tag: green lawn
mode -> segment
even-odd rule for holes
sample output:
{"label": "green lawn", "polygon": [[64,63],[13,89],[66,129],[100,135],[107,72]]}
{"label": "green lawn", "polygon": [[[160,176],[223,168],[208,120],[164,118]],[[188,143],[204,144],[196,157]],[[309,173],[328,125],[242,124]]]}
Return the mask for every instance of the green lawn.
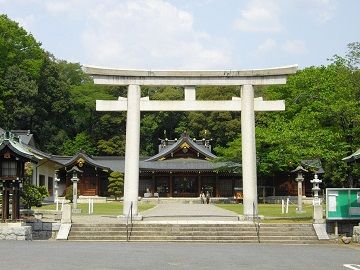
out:
{"label": "green lawn", "polygon": [[[265,220],[272,220],[272,221],[276,220],[280,222],[285,220],[291,222],[309,222],[312,220],[313,210],[313,205],[307,205],[303,206],[303,210],[306,213],[296,213],[296,205],[289,205],[289,213],[282,215],[281,204],[259,204],[258,207],[259,211],[259,215],[264,216]],[[216,206],[232,211],[238,214],[243,214],[243,204],[216,204]]]}
{"label": "green lawn", "polygon": [[[123,203],[121,202],[109,202],[105,203],[94,203],[94,215],[118,215],[122,214],[123,208]],[[34,207],[31,209],[40,211],[43,210],[55,210],[57,205],[53,204],[48,204],[50,205],[45,205],[41,207]],[[154,207],[156,205],[152,204],[139,204],[139,212],[141,212]],[[88,204],[86,203],[81,203],[80,205],[79,203],[77,208],[81,209],[82,214],[88,214]],[[59,205],[59,208],[61,208],[61,205]]]}

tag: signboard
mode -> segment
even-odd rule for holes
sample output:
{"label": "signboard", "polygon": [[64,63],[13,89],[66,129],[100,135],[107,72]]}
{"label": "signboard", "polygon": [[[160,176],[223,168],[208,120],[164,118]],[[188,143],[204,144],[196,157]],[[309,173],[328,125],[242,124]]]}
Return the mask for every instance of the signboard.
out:
{"label": "signboard", "polygon": [[329,220],[360,220],[360,188],[326,188],[326,218]]}

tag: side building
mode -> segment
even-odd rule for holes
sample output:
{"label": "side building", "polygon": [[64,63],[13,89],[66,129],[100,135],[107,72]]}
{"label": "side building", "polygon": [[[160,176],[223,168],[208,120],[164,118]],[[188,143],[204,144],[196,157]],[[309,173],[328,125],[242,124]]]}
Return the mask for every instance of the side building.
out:
{"label": "side building", "polygon": [[[217,156],[212,153],[210,141],[205,139],[199,140],[190,137],[184,133],[179,139],[161,139],[158,148],[158,153],[151,157],[141,157],[139,164],[139,197],[198,197],[201,191],[208,192],[214,197],[231,197],[235,195],[241,200],[242,189],[241,170],[239,164],[228,164],[216,161]],[[32,184],[47,187],[50,195],[46,200],[51,201],[55,199],[56,188],[58,196],[64,196],[67,187],[72,184],[71,179],[72,175],[67,172],[75,166],[82,171],[79,175],[78,190],[81,197],[92,196],[107,198],[108,178],[111,172],[115,171],[124,172],[125,164],[125,157],[115,156],[93,156],[81,151],[72,156],[63,156],[46,153],[36,148],[33,135],[28,130],[14,130],[10,132],[6,132],[0,128],[0,148],[13,141],[14,149],[28,155],[30,152],[34,157],[26,165],[32,169],[31,180]],[[285,172],[269,178],[259,178],[259,200],[264,202],[266,198],[280,196],[295,196],[297,192],[296,176]],[[303,194],[311,197],[311,186],[309,181],[304,181]],[[8,165],[4,161],[2,171],[6,171]],[[305,179],[313,179],[309,172]],[[302,166],[313,167],[306,162]]]}

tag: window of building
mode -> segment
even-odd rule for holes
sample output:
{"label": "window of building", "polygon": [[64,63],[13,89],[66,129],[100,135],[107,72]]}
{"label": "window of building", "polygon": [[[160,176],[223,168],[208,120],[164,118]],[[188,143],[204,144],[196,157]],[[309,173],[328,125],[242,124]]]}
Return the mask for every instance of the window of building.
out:
{"label": "window of building", "polygon": [[48,191],[51,197],[53,194],[53,177],[48,177]]}
{"label": "window of building", "polygon": [[12,161],[8,160],[10,161],[2,161],[1,170],[2,168],[2,176],[16,176],[17,174],[17,163],[16,161]]}
{"label": "window of building", "polygon": [[45,186],[45,176],[43,175],[39,175],[39,186]]}

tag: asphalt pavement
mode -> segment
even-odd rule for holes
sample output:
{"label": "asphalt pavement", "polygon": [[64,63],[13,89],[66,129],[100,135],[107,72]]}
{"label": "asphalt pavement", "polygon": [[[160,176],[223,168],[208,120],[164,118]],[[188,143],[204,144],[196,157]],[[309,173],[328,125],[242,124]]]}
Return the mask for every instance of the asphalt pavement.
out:
{"label": "asphalt pavement", "polygon": [[240,269],[255,270],[280,269],[302,270],[307,269],[327,270],[336,269],[351,269],[360,270],[360,246],[350,248],[344,245],[290,245],[256,244],[172,243],[83,242],[39,241],[0,241],[0,258],[1,264],[0,269],[55,270],[92,269],[96,270],[117,269],[177,269],[194,269],[198,270],[209,269],[229,270]]}

